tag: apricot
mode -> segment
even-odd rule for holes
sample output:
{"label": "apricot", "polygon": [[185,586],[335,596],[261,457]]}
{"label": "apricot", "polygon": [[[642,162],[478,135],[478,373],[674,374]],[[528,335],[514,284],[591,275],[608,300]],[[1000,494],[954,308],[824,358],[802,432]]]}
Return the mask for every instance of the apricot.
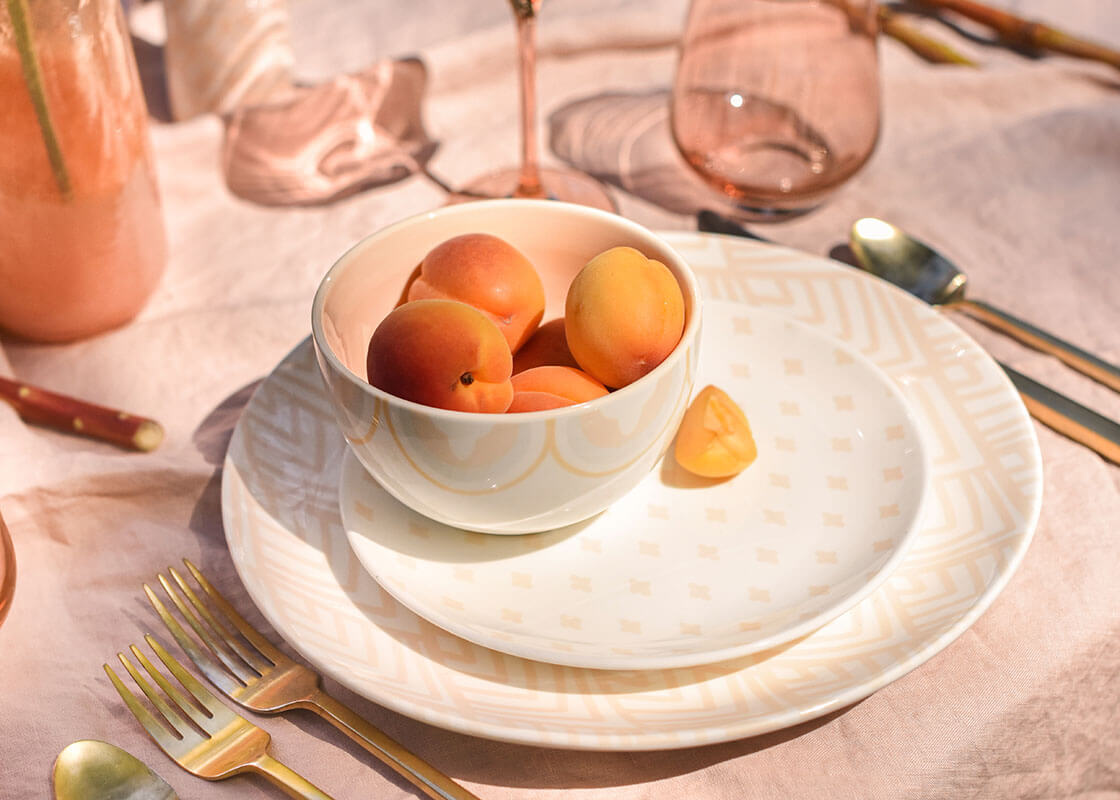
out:
{"label": "apricot", "polygon": [[606,387],[586,373],[570,367],[545,365],[529,369],[513,376],[511,381],[515,395],[508,411],[512,413],[542,410],[578,404],[608,394]]}
{"label": "apricot", "polygon": [[507,342],[496,325],[480,311],[464,303],[448,300],[417,300],[397,307],[384,318],[371,337],[367,352],[367,378],[370,384],[400,398],[430,406],[458,411],[502,413],[509,407],[513,397],[511,379],[512,359]]}
{"label": "apricot", "polygon": [[684,325],[684,298],[675,277],[666,266],[629,247],[616,247],[599,254],[586,264],[570,285],[566,298],[565,327],[567,345],[581,368],[609,387],[620,388],[642,377],[663,361],[680,341]]}
{"label": "apricot", "polygon": [[546,366],[562,366],[578,368],[578,364],[570,352],[566,340],[563,318],[556,318],[540,325],[533,334],[513,356],[513,371],[515,375],[535,367]]}
{"label": "apricot", "polygon": [[443,242],[427,253],[420,265],[420,274],[412,281],[407,292],[408,300],[431,299],[457,300],[475,307],[495,323],[506,339],[510,352],[516,352],[535,330],[543,316],[545,304],[544,288],[538,273],[526,257],[503,239],[485,233],[473,233],[454,237]]}
{"label": "apricot", "polygon": [[402,290],[395,307],[402,305],[410,301],[408,296],[412,286],[420,276],[421,272],[421,265],[418,264],[409,275]]}
{"label": "apricot", "polygon": [[681,467],[697,475],[715,478],[728,477],[738,474],[752,463],[757,456],[757,450],[747,418],[739,406],[722,389],[709,385],[699,392],[685,413],[677,434],[674,455]]}

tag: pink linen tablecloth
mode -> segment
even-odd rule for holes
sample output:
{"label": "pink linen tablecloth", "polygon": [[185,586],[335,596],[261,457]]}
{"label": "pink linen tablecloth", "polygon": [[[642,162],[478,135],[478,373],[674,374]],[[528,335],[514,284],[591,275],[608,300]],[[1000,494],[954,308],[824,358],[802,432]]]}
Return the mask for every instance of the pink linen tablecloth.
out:
{"label": "pink linen tablecloth", "polygon": [[[0,406],[0,506],[14,537],[20,572],[13,607],[0,632],[0,798],[48,797],[52,759],[72,739],[95,738],[117,743],[155,767],[183,797],[274,798],[280,793],[247,777],[209,785],[174,766],[128,716],[100,666],[157,625],[139,586],[184,556],[194,559],[249,618],[269,630],[237,580],[224,540],[219,505],[220,465],[232,427],[255,385],[308,331],[311,296],[323,272],[353,241],[387,223],[442,204],[442,192],[420,177],[313,209],[265,209],[235,199],[223,186],[219,164],[220,122],[203,117],[153,128],[171,254],[166,278],[146,310],[128,327],[77,344],[50,347],[2,342],[0,373],[162,420],[169,436],[158,452],[142,456],[28,427]],[[366,717],[484,798],[567,796],[590,798],[745,798],[1120,797],[1120,469],[1040,426],[1045,483],[1042,515],[1032,547],[1006,590],[971,629],[925,665],[854,706],[792,729],[719,745],[652,753],[571,752],[499,743],[441,730],[390,712],[332,685]],[[974,292],[1117,363],[1120,356],[1120,72],[1060,57],[1032,60],[929,26],[984,63],[980,70],[926,65],[893,41],[881,42],[884,124],[881,142],[868,167],[820,211],[763,233],[785,244],[825,256],[858,216],[881,215],[937,245],[968,270]],[[622,213],[651,227],[689,229],[701,197],[670,148],[663,113],[686,3],[569,0],[545,4],[541,27],[542,128],[557,153],[614,180]],[[297,66],[309,81],[362,68],[376,58],[420,53],[432,74],[425,109],[429,130],[442,143],[431,167],[452,184],[513,160],[517,151],[513,37],[505,3],[467,4],[291,0]],[[273,735],[275,755],[338,798],[405,798],[418,794],[337,732],[309,716],[255,719]],[[1111,416],[1120,419],[1120,397],[1045,357],[964,320],[961,324],[998,358]],[[1014,9],[1120,45],[1120,6],[1088,0],[1018,0]]]}

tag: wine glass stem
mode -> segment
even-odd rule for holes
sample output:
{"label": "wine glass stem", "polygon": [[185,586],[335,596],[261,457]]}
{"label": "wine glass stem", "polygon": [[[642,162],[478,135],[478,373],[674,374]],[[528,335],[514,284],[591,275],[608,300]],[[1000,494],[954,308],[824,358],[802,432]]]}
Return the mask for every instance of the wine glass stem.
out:
{"label": "wine glass stem", "polygon": [[517,26],[520,90],[521,138],[522,154],[519,180],[513,197],[542,198],[546,196],[541,182],[536,124],[536,14],[517,13]]}

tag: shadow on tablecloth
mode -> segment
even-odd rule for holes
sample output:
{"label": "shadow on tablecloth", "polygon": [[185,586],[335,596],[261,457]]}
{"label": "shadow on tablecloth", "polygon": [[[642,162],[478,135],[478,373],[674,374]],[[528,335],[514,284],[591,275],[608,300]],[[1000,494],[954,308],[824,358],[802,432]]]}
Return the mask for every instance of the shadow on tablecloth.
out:
{"label": "shadow on tablecloth", "polygon": [[665,88],[646,92],[606,92],[579,99],[557,109],[549,118],[549,144],[554,154],[572,166],[671,212],[692,216],[702,209],[718,206],[719,194],[692,171],[674,145],[669,126],[669,93]]}

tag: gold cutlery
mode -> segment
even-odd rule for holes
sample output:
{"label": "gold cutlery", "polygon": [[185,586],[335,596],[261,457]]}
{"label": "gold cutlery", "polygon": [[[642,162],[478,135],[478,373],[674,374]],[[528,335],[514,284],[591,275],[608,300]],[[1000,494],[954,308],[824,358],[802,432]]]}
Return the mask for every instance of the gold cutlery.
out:
{"label": "gold cutlery", "polygon": [[932,305],[963,312],[1035,349],[1058,358],[1071,367],[1120,393],[1120,367],[1110,363],[983,301],[970,299],[965,296],[967,276],[942,254],[893,225],[871,217],[858,220],[853,224],[850,234],[850,248],[864,269],[890,282]]}
{"label": "gold cutlery", "polygon": [[[850,233],[850,249],[861,267],[936,307],[963,312],[1035,349],[1058,358],[1066,364],[1116,391],[1120,391],[1120,368],[1061,339],[984,302],[965,298],[966,276],[948,259],[891,224],[875,218],[861,218],[854,223]],[[1072,400],[1005,365],[1000,364],[1021,395],[1028,410],[1036,419],[1115,463],[1120,463],[1120,424]]]}
{"label": "gold cutlery", "polygon": [[476,796],[412,753],[323,690],[319,674],[285,656],[244,619],[189,560],[184,559],[185,565],[218,614],[212,612],[178,570],[169,568],[172,581],[161,574],[158,579],[165,592],[206,647],[202,647],[185,630],[148,584],[144,585],[145,594],[173,636],[199,670],[225,695],[243,707],[261,714],[275,714],[294,709],[308,710],[328,721],[430,797],[439,800],[479,800]]}
{"label": "gold cutlery", "polygon": [[162,691],[162,696],[124,653],[117,653],[120,662],[160,715],[158,720],[125,685],[108,664],[102,665],[127,707],[162,750],[188,772],[208,780],[220,780],[247,772],[262,775],[294,797],[306,800],[332,800],[329,796],[297,773],[268,754],[269,734],[228,708],[174,659],[152,635],[146,635],[144,639],[194,702],[168,681],[162,672],[133,644],[128,650]]}
{"label": "gold cutlery", "polygon": [[179,800],[177,796],[168,784],[145,764],[124,750],[106,742],[94,740],[80,740],[67,745],[60,753],[55,762],[52,773],[55,800]]}
{"label": "gold cutlery", "polygon": [[[912,252],[906,242],[920,244],[889,224],[865,217],[853,226],[850,249],[859,267],[888,281],[935,306],[952,297],[983,320],[1029,345],[1062,358],[1064,362],[1114,388],[1120,385],[1120,369],[1007,314],[979,302],[963,300],[964,275],[945,259],[931,265],[922,262],[924,251],[935,252],[924,245]],[[1120,424],[997,361],[1019,392],[1029,413],[1042,423],[1115,463],[1120,463]],[[698,213],[698,229],[705,232],[743,237],[765,242],[770,241],[713,211],[705,210]],[[876,238],[888,244],[882,253],[871,241]],[[907,263],[907,256],[918,260],[914,264]]]}
{"label": "gold cutlery", "polygon": [[1045,425],[1096,452],[1113,463],[1120,464],[1120,424],[1086,407],[1016,371],[1007,365],[996,361],[1004,370],[1020,394],[1029,413]]}

